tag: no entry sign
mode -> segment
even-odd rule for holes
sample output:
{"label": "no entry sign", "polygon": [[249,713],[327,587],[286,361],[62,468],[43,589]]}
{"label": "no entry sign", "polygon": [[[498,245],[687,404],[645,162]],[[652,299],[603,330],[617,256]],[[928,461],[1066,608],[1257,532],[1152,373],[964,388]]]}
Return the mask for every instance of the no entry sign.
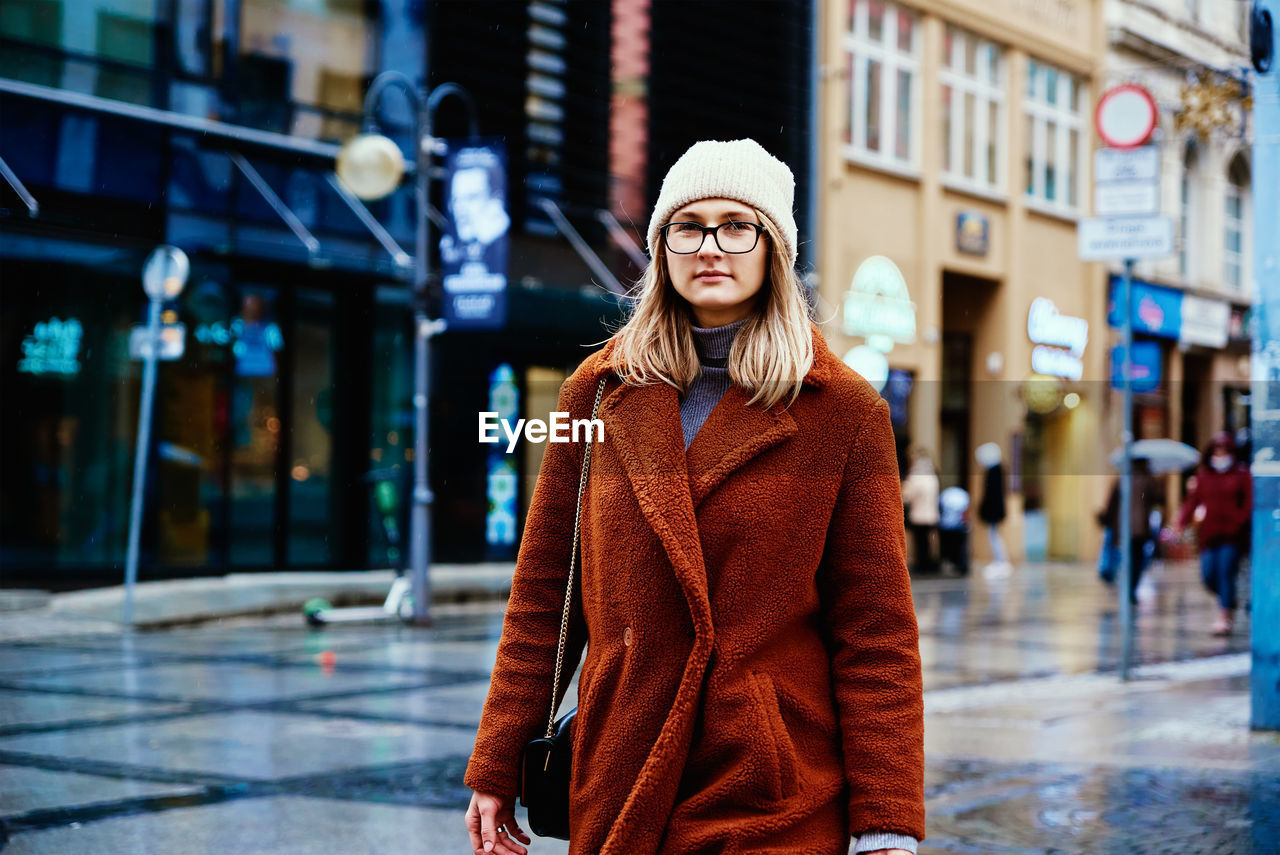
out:
{"label": "no entry sign", "polygon": [[1156,103],[1150,93],[1143,87],[1131,82],[1108,89],[1100,98],[1095,110],[1095,127],[1100,137],[1107,146],[1118,149],[1129,149],[1144,145],[1150,138],[1156,126],[1158,115]]}

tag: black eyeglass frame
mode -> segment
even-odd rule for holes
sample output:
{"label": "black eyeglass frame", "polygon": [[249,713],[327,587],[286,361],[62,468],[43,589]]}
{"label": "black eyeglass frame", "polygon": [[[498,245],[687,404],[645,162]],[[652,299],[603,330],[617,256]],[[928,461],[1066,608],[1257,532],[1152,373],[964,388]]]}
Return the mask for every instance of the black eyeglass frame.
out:
{"label": "black eyeglass frame", "polygon": [[[752,252],[758,245],[761,234],[766,230],[762,224],[748,221],[740,221],[730,220],[713,227],[689,221],[678,221],[668,223],[660,227],[664,247],[676,254],[694,254],[700,251],[705,242],[707,233],[711,233],[718,249],[727,254],[744,254]],[[718,230],[727,225],[745,225],[753,227],[756,232],[756,238],[752,245],[749,249],[736,251],[728,250],[719,244],[718,237]],[[671,247],[667,237],[669,228],[677,225],[691,225],[701,229],[702,233],[697,248],[689,251],[680,251]]]}

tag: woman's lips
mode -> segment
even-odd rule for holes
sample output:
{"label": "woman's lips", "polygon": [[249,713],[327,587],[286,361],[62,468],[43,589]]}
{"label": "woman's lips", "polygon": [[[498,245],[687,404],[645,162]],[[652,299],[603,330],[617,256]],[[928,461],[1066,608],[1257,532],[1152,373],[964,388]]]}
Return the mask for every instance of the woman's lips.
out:
{"label": "woman's lips", "polygon": [[730,278],[727,274],[708,274],[704,275],[699,275],[695,277],[698,281],[711,283],[712,282],[718,282],[726,280]]}

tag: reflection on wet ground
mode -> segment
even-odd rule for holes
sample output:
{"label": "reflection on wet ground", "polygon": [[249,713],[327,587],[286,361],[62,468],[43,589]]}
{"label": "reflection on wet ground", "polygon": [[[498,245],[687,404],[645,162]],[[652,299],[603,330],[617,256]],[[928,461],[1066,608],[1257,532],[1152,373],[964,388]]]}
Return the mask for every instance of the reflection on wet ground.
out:
{"label": "reflection on wet ground", "polygon": [[[485,697],[502,620],[501,602],[438,608],[436,627],[418,630],[396,625],[307,630],[298,617],[239,621],[164,633],[63,635],[0,644],[0,814],[9,853],[148,853],[470,852],[461,818],[471,793],[460,783]],[[1189,565],[1153,568],[1140,591],[1135,679],[1121,685],[1114,674],[1120,643],[1115,597],[1086,565],[1031,565],[1004,579],[927,579],[914,584],[926,673],[928,853],[1270,853],[1280,851],[1280,738],[1249,731],[1247,620],[1226,640],[1208,634],[1214,607]],[[535,839],[532,853],[566,853],[565,841]]]}

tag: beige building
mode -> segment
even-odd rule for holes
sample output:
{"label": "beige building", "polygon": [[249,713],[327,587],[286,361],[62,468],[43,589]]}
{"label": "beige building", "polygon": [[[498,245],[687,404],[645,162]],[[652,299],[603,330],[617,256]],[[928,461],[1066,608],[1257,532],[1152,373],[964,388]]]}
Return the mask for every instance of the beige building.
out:
{"label": "beige building", "polygon": [[[1138,338],[1159,352],[1164,378],[1159,388],[1136,398],[1133,430],[1137,439],[1168,436],[1203,449],[1215,432],[1249,427],[1249,312],[1254,293],[1252,264],[1251,129],[1233,76],[1247,66],[1247,3],[1218,4],[1189,0],[1112,0],[1105,8],[1108,46],[1104,73],[1107,84],[1138,80],[1152,93],[1159,107],[1160,184],[1161,210],[1174,219],[1178,251],[1171,257],[1138,263],[1136,273],[1141,295],[1166,311],[1138,318]],[[1172,476],[1168,490],[1174,507],[1181,494],[1181,480]],[[1123,411],[1113,408],[1112,429],[1117,431]],[[1120,268],[1111,266],[1109,280]]]}
{"label": "beige building", "polygon": [[[1115,439],[1105,435],[1108,409],[1105,270],[1077,259],[1076,221],[1087,214],[1091,184],[1092,116],[1106,45],[1100,0],[924,0],[898,4],[873,0],[826,2],[822,62],[818,281],[824,327],[832,346],[852,364],[889,369],[886,389],[899,438],[927,449],[939,467],[943,487],[959,484],[970,491],[974,521],[984,479],[973,450],[991,441],[1003,449],[1008,517],[1002,529],[1011,557],[1092,558],[1101,539],[1093,516],[1104,500],[1111,473],[1104,459]],[[972,539],[975,559],[990,557],[986,536],[975,524]],[[902,283],[878,260],[863,266],[872,256],[885,256],[902,272]]]}

